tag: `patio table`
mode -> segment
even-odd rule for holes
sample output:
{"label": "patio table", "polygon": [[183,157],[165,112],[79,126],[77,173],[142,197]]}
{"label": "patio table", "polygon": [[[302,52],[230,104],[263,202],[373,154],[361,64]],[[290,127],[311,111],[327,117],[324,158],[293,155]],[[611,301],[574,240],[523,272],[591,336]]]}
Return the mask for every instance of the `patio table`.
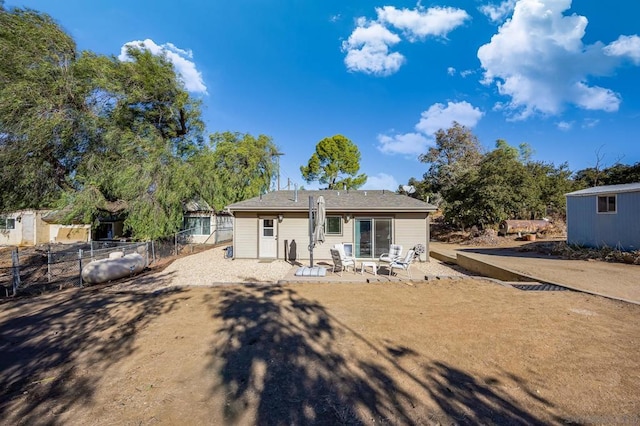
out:
{"label": "patio table", "polygon": [[373,261],[362,261],[361,264],[361,275],[363,274],[366,267],[371,267],[372,269],[372,273],[373,275],[377,275],[377,263]]}

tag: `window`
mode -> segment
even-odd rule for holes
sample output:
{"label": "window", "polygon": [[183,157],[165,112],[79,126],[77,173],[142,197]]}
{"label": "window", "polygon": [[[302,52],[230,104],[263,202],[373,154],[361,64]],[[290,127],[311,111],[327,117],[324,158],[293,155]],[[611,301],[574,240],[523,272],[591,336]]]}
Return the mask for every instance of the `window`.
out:
{"label": "window", "polygon": [[330,216],[326,218],[325,227],[325,233],[328,235],[342,235],[342,218],[338,216]]}
{"label": "window", "polygon": [[263,236],[266,237],[272,237],[275,235],[274,232],[274,220],[272,219],[264,219],[263,222]]}
{"label": "window", "polygon": [[185,230],[190,230],[189,234],[194,235],[210,235],[211,231],[211,217],[185,217],[185,222],[184,226]]}
{"label": "window", "polygon": [[0,229],[5,230],[10,230],[15,229],[15,218],[6,218],[0,217]]}
{"label": "window", "polygon": [[609,195],[605,196],[597,196],[597,213],[616,213],[616,195]]}

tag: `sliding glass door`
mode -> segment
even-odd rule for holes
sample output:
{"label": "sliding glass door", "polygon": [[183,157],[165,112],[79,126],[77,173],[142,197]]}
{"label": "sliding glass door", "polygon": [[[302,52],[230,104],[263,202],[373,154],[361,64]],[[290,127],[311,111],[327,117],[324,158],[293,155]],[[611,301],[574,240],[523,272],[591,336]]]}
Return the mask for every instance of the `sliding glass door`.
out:
{"label": "sliding glass door", "polygon": [[392,240],[392,223],[390,218],[372,218],[362,219],[356,218],[354,227],[355,235],[355,255],[359,258],[376,258],[388,251],[390,245]]}

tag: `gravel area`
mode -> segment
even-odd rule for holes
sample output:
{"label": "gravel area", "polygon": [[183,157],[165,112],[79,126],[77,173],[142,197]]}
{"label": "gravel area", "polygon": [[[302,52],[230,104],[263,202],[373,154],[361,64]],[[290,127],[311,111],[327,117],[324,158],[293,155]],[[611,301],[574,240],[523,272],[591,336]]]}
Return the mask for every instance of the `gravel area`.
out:
{"label": "gravel area", "polygon": [[[262,261],[255,259],[226,259],[224,247],[217,247],[212,249],[180,258],[174,261],[160,272],[143,275],[111,285],[107,291],[116,291],[129,290],[135,286],[136,291],[149,292],[155,292],[174,287],[223,285],[243,283],[273,284],[282,280],[288,275],[292,275],[292,270],[298,267],[282,260]],[[432,257],[429,262],[416,262],[412,264],[411,269],[413,277],[434,276],[444,277],[453,276],[466,276],[465,272],[445,264]],[[332,261],[316,258],[317,263],[328,265]],[[361,277],[363,282],[372,277],[369,273]],[[348,274],[343,276],[351,282],[354,276]],[[355,279],[360,279],[361,275],[356,273]],[[327,278],[334,279],[330,272]]]}
{"label": "gravel area", "polygon": [[[282,260],[277,260],[264,262],[254,259],[225,259],[223,247],[218,247],[213,249],[178,259],[166,268],[162,273],[171,279],[173,285],[184,286],[204,286],[216,284],[237,283],[275,283],[282,279],[294,266]],[[420,271],[420,273],[415,273],[414,276],[463,276],[464,274],[432,258],[430,262],[415,262],[411,267],[414,272]]]}

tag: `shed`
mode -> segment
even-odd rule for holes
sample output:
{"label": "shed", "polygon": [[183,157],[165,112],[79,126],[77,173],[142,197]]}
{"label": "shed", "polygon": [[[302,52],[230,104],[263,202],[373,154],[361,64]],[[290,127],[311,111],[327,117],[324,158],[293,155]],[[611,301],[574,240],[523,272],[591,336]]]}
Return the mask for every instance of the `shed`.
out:
{"label": "shed", "polygon": [[25,209],[17,211],[0,214],[0,245],[19,245],[30,246],[48,243],[65,243],[86,242],[90,240],[91,234],[90,225],[80,223],[80,222],[68,225],[62,225],[62,214],[58,211]]}
{"label": "shed", "polygon": [[427,248],[421,256],[423,260],[428,259],[429,227],[429,213],[436,211],[436,206],[411,197],[384,190],[311,190],[272,192],[228,206],[228,210],[234,215],[233,253],[235,258],[276,258],[294,261],[309,258],[309,197],[324,196],[326,212],[325,242],[315,248],[314,256],[320,259],[330,259],[329,247],[338,243],[352,244],[354,255],[360,259],[373,259],[388,251],[390,244],[402,244],[405,251],[419,244]]}
{"label": "shed", "polygon": [[625,184],[593,187],[566,194],[567,204],[567,243],[572,244],[598,248],[608,246],[628,251],[640,250],[640,182]]}

